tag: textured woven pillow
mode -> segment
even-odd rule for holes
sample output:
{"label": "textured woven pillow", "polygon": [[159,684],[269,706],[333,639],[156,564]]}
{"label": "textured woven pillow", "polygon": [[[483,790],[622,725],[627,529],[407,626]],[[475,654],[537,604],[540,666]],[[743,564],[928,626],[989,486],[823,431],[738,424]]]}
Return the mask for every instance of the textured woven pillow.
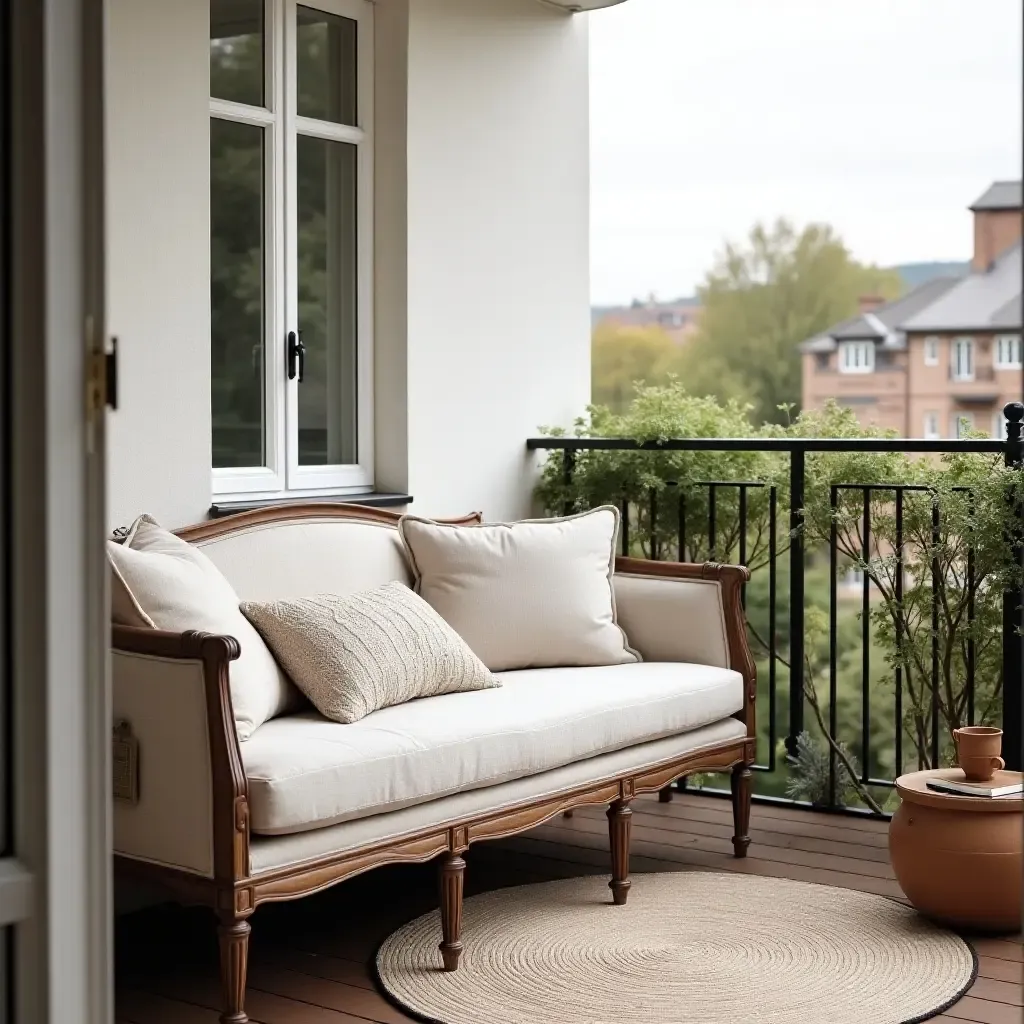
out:
{"label": "textured woven pillow", "polygon": [[619,511],[613,506],[604,506],[575,516],[507,524],[453,527],[408,515],[400,519],[399,530],[412,565],[418,593],[454,628],[491,671],[550,667],[611,665],[641,661],[640,655],[630,648],[617,622],[612,583]]}
{"label": "textured woven pillow", "polygon": [[194,630],[235,637],[240,646],[240,657],[229,665],[230,688],[237,735],[244,742],[263,722],[300,704],[302,699],[278,667],[265,643],[239,610],[239,598],[230,583],[202,551],[159,526],[153,518],[145,514],[136,520],[122,543],[108,542],[107,549],[111,572],[111,612],[114,623],[180,632]]}
{"label": "textured woven pillow", "polygon": [[328,595],[272,602],[243,602],[241,609],[265,639],[292,680],[325,717],[343,723],[353,723],[375,710],[422,697],[501,686],[453,629],[431,607],[402,583],[392,582],[370,591],[343,597]]}

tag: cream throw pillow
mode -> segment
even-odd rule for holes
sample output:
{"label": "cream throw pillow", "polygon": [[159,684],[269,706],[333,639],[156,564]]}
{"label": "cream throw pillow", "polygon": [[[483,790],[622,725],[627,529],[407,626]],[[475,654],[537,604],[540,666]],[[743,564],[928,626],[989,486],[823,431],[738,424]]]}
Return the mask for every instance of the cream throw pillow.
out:
{"label": "cream throw pillow", "polygon": [[399,530],[412,565],[418,593],[454,628],[492,672],[545,667],[613,665],[641,661],[640,655],[629,647],[624,633],[618,625],[611,581],[619,517],[615,506],[605,506],[574,516],[509,524],[452,527],[408,515],[400,519]]}
{"label": "cream throw pillow", "polygon": [[122,544],[107,541],[108,560],[111,566],[111,615],[115,623],[180,632],[194,630],[233,637],[240,643],[240,657],[229,665],[232,704],[238,738],[244,742],[263,722],[301,703],[301,698],[281,670],[259,634],[239,610],[239,597],[227,580],[202,551],[159,526],[151,516],[143,515],[134,522]]}
{"label": "cream throw pillow", "polygon": [[370,591],[342,597],[330,595],[272,602],[244,602],[240,608],[261,633],[295,683],[324,717],[346,724],[356,722],[373,711],[417,698],[501,686],[459,636],[429,605],[400,582],[390,582]]}

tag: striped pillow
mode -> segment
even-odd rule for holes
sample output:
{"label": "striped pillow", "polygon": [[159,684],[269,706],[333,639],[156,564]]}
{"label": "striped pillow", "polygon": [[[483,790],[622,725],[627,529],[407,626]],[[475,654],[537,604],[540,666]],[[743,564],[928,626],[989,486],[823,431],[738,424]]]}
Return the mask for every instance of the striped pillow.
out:
{"label": "striped pillow", "polygon": [[430,605],[400,582],[392,582],[370,591],[347,596],[326,595],[270,602],[242,602],[241,611],[257,629],[285,671],[324,717],[343,723],[354,723],[373,711],[421,697],[501,686],[471,649]]}

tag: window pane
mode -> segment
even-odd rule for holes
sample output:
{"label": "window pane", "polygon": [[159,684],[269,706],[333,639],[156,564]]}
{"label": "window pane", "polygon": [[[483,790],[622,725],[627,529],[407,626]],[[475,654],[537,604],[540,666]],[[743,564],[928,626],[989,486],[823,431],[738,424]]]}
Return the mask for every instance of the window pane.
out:
{"label": "window pane", "polygon": [[264,105],[264,0],[210,0],[210,91],[212,97],[257,106]]}
{"label": "window pane", "polygon": [[299,115],[353,126],[357,125],[357,21],[299,5],[297,9],[297,110]]}
{"label": "window pane", "polygon": [[265,321],[263,228],[264,220],[264,141],[262,128],[215,118],[211,120],[211,312],[213,467],[255,467],[265,465],[264,325]]}
{"label": "window pane", "polygon": [[304,380],[298,387],[299,416],[299,461],[301,465],[355,464],[357,455],[357,146],[302,136],[297,139],[297,219],[299,328],[306,350]]}

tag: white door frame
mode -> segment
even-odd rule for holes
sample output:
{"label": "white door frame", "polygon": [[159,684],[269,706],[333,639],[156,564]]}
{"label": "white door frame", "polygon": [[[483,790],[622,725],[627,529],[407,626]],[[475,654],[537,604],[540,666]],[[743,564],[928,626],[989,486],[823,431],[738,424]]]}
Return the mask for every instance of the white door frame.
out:
{"label": "white door frame", "polygon": [[15,858],[32,876],[30,914],[14,927],[14,1020],[56,1024],[105,1024],[113,1019],[107,594],[105,558],[105,438],[102,412],[89,419],[86,400],[90,349],[105,347],[103,201],[103,0],[39,0],[12,4],[12,73],[17,101],[13,119],[13,279],[11,547],[11,672],[14,708],[13,790]]}

